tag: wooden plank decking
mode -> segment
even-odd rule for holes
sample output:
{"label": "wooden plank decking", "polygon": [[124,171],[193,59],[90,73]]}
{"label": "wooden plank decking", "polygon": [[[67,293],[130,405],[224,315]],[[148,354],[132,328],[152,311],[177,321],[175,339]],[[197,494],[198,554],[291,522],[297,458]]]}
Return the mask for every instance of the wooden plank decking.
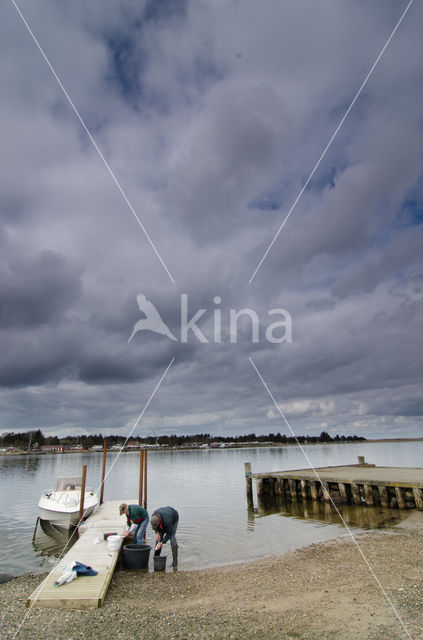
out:
{"label": "wooden plank decking", "polygon": [[[27,606],[34,606],[60,608],[60,607],[77,609],[96,608],[102,606],[119,556],[119,550],[111,551],[107,548],[107,542],[103,540],[103,534],[109,532],[115,532],[122,534],[126,525],[126,520],[124,516],[119,516],[118,510],[119,504],[124,500],[104,502],[99,508],[86,522],[83,526],[83,531],[77,541],[28,599]],[[71,561],[78,561],[93,567],[99,573],[95,576],[82,576],[78,577],[70,583],[55,587],[54,582],[62,575],[64,567]],[[101,543],[93,543],[96,538],[101,538]],[[128,504],[137,502],[135,500],[125,500]]]}

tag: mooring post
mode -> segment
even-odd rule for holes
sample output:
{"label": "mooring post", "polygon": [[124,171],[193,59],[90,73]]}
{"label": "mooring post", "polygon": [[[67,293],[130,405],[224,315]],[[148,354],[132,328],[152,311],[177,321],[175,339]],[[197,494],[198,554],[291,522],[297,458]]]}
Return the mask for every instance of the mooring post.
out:
{"label": "mooring post", "polygon": [[78,519],[78,525],[80,524],[83,518],[84,506],[85,487],[86,483],[86,475],[87,465],[83,465],[82,472],[81,492],[80,495],[80,507]]}
{"label": "mooring post", "polygon": [[105,475],[106,463],[107,441],[107,439],[104,439],[103,453],[102,470],[101,481],[100,502],[100,506],[103,502],[104,490],[104,483]]}
{"label": "mooring post", "polygon": [[147,449],[145,449],[144,452],[144,504],[143,502],[144,509],[147,509]]}
{"label": "mooring post", "polygon": [[365,462],[365,457],[363,456],[358,456],[358,463],[359,465],[363,465],[367,464]]}
{"label": "mooring post", "polygon": [[247,462],[245,464],[244,462],[245,474],[246,486],[247,504],[250,509],[253,505],[253,500],[252,477],[251,463]]}
{"label": "mooring post", "polygon": [[143,489],[144,467],[144,451],[142,448],[140,451],[140,458],[139,479],[139,498],[138,503],[141,507],[143,503]]}

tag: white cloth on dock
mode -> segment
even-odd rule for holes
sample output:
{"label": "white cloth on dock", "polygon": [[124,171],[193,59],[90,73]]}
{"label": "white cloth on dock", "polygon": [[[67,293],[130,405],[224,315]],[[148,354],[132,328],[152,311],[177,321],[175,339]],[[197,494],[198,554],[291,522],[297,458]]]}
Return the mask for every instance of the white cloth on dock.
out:
{"label": "white cloth on dock", "polygon": [[59,579],[54,582],[54,586],[59,586],[65,583],[69,583],[77,577],[77,573],[74,569],[76,562],[72,561],[65,566],[62,574]]}

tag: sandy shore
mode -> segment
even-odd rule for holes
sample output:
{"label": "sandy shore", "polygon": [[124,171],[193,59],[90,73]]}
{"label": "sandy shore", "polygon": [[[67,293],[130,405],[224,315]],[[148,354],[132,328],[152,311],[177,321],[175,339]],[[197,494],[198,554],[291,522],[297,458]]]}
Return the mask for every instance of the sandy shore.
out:
{"label": "sandy shore", "polygon": [[[409,518],[393,529],[362,534],[356,538],[363,553],[385,591],[385,595],[351,538],[339,539],[328,543],[318,544],[280,556],[250,563],[190,572],[140,574],[126,571],[116,572],[103,608],[94,610],[79,611],[32,608],[16,639],[41,640],[155,639],[244,639],[365,640],[386,640],[402,638],[423,639],[423,513],[413,512]],[[24,607],[26,598],[40,582],[41,577],[25,575],[0,586],[2,628],[0,635],[2,640],[11,640],[28,610]]]}

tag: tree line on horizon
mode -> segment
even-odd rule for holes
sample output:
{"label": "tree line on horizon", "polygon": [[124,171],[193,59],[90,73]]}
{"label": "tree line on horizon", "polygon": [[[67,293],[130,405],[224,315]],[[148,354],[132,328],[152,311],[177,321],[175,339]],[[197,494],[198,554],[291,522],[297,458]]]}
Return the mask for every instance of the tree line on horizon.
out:
{"label": "tree line on horizon", "polygon": [[[327,431],[323,431],[318,435],[301,435],[294,437],[279,433],[270,433],[266,435],[257,435],[253,433],[236,436],[215,436],[207,433],[184,435],[173,434],[169,435],[130,436],[129,441],[141,445],[156,445],[173,447],[178,446],[200,446],[206,444],[222,443],[226,444],[231,443],[239,444],[254,443],[262,444],[267,443],[283,444],[310,443],[346,442],[365,441],[365,437],[354,435],[339,435],[331,436]],[[43,446],[62,446],[67,447],[80,446],[84,449],[88,449],[96,445],[102,445],[106,438],[108,447],[116,445],[123,446],[128,438],[116,435],[103,436],[101,433],[97,434],[59,437],[55,436],[45,436],[40,429],[21,433],[5,432],[0,437],[1,447],[13,447],[27,449],[37,449]]]}

